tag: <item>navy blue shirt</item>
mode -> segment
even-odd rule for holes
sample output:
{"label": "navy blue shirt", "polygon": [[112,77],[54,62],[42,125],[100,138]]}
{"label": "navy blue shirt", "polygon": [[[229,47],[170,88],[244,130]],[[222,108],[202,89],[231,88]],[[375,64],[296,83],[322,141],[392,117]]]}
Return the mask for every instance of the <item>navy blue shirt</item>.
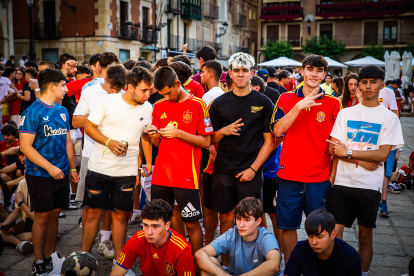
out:
{"label": "navy blue shirt", "polygon": [[331,256],[326,260],[321,260],[310,246],[308,240],[298,242],[291,254],[285,269],[284,274],[288,276],[299,276],[303,273],[303,276],[329,276],[333,275],[338,276],[362,276],[361,263],[361,259],[357,251],[345,242],[336,238],[334,240],[335,244]]}

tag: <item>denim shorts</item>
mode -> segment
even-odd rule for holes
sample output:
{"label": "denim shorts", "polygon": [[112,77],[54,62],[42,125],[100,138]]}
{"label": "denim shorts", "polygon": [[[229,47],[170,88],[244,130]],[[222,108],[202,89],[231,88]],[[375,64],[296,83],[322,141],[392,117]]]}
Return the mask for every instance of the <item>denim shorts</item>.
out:
{"label": "denim shorts", "polygon": [[278,229],[291,230],[299,229],[301,224],[302,217],[302,213],[304,210],[306,217],[313,211],[323,207],[327,208],[328,201],[332,188],[332,186],[329,180],[315,183],[307,183],[285,180],[278,177],[278,189],[276,210],[277,226]]}
{"label": "denim shorts", "polygon": [[397,150],[399,149],[394,149],[396,150],[391,150],[389,155],[385,163],[385,176],[389,177],[390,178],[392,174],[394,165],[395,157],[396,159]]}

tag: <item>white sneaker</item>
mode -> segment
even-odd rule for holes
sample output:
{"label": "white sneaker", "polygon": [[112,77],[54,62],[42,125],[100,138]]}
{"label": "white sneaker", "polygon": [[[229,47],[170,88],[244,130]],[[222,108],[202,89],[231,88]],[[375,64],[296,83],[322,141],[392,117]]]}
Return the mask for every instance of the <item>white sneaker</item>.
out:
{"label": "white sneaker", "polygon": [[23,241],[16,246],[16,250],[18,250],[24,255],[25,255],[29,254],[33,252],[33,244],[31,242],[27,241]]}
{"label": "white sneaker", "polygon": [[99,246],[98,253],[102,255],[107,259],[113,259],[115,258],[115,254],[114,249],[110,241],[108,240],[105,241],[99,244]]}
{"label": "white sneaker", "polygon": [[142,222],[142,217],[136,213],[133,213],[129,221],[128,220],[128,225],[130,225]]}
{"label": "white sneaker", "polygon": [[[136,276],[136,275],[132,270],[128,270],[128,272],[124,275],[131,276]],[[114,258],[113,263],[113,267],[116,263],[116,260]]]}

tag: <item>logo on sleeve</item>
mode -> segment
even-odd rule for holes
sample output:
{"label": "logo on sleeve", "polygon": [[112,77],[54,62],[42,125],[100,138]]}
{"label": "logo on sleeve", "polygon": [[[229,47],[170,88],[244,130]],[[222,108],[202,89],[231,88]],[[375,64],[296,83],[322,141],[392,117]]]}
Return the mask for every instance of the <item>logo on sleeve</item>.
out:
{"label": "logo on sleeve", "polygon": [[23,126],[24,124],[24,123],[26,116],[22,116],[20,120],[20,126]]}
{"label": "logo on sleeve", "polygon": [[382,103],[384,101],[383,98],[379,98],[379,102]]}
{"label": "logo on sleeve", "polygon": [[61,117],[64,121],[65,123],[66,121],[66,114],[62,114],[62,112],[60,115]]}
{"label": "logo on sleeve", "polygon": [[211,125],[211,121],[210,117],[207,117],[203,119],[204,124],[207,128],[208,127]]}
{"label": "logo on sleeve", "polygon": [[192,112],[186,111],[183,114],[183,119],[184,123],[189,124],[192,120]]}
{"label": "logo on sleeve", "polygon": [[316,119],[318,122],[324,122],[325,118],[325,113],[323,111],[319,111],[317,114]]}

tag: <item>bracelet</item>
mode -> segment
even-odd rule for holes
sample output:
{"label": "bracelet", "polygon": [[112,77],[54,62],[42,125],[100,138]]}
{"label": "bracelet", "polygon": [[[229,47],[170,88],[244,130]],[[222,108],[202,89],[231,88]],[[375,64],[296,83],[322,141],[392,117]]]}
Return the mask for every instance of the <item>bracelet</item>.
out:
{"label": "bracelet", "polygon": [[19,209],[24,202],[24,200],[23,200],[19,203],[18,204]]}
{"label": "bracelet", "polygon": [[105,146],[108,146],[108,144],[111,139],[110,138],[106,141]]}
{"label": "bracelet", "polygon": [[356,168],[358,168],[359,160],[357,158],[356,163]]}
{"label": "bracelet", "polygon": [[329,175],[329,177],[332,177],[335,181],[335,177],[333,175]]}
{"label": "bracelet", "polygon": [[74,169],[70,169],[70,172],[76,172],[78,170]]}
{"label": "bracelet", "polygon": [[256,175],[257,171],[255,170],[250,166],[249,168],[255,172]]}

